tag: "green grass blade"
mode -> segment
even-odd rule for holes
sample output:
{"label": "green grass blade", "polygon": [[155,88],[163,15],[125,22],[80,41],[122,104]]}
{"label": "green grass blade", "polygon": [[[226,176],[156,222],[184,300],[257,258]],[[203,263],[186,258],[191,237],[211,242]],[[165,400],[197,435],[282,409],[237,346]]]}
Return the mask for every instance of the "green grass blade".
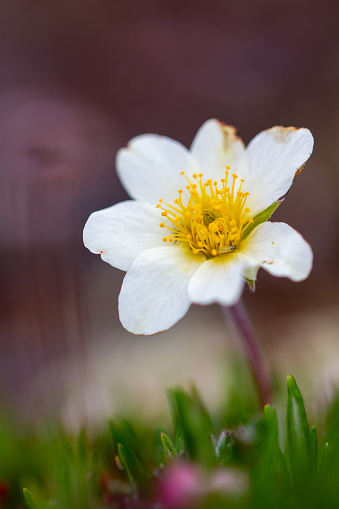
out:
{"label": "green grass blade", "polygon": [[330,459],[330,455],[329,444],[326,442],[322,447],[320,459],[318,472],[320,476],[323,476],[327,474]]}
{"label": "green grass blade", "polygon": [[310,430],[310,436],[311,450],[310,448],[311,455],[311,459],[310,457],[311,463],[311,469],[312,475],[314,478],[317,472],[318,450],[317,429],[315,425],[313,425]]}
{"label": "green grass blade", "polygon": [[287,380],[287,393],[288,397],[287,404],[287,454],[292,475],[294,480],[297,485],[301,484],[308,480],[311,470],[311,441],[309,429],[303,399],[295,380],[292,375],[288,375]]}
{"label": "green grass blade", "polygon": [[117,446],[119,456],[121,463],[123,466],[126,472],[130,486],[133,496],[137,497],[137,485],[133,476],[128,462],[126,458],[128,455],[126,448],[121,444],[119,443]]}
{"label": "green grass blade", "polygon": [[23,494],[27,509],[38,509],[38,507],[32,494],[31,491],[26,488],[23,488]]}
{"label": "green grass blade", "polygon": [[184,451],[191,459],[199,461],[206,466],[210,466],[217,461],[211,438],[211,422],[210,418],[206,413],[205,408],[201,406],[201,402],[195,397],[193,398],[180,388],[173,388],[170,393],[170,399],[172,407],[172,413],[174,417],[174,423],[178,423],[180,430],[180,440],[183,440],[184,447]]}
{"label": "green grass blade", "polygon": [[167,461],[173,458],[178,454],[176,449],[169,437],[163,432],[160,435],[165,461]]}

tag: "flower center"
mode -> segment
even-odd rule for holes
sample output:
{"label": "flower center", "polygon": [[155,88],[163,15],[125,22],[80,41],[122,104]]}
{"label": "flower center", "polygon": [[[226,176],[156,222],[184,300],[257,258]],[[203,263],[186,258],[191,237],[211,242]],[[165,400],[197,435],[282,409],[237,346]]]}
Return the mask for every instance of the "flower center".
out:
{"label": "flower center", "polygon": [[159,227],[169,229],[171,233],[163,238],[164,242],[179,242],[189,247],[194,254],[202,253],[209,257],[227,253],[234,251],[241,239],[246,228],[254,221],[248,217],[250,210],[245,204],[249,192],[241,192],[244,180],[240,179],[240,184],[236,191],[236,184],[238,177],[234,172],[229,178],[230,167],[226,167],[225,178],[221,179],[219,186],[216,181],[209,180],[202,182],[203,174],[193,174],[193,183],[182,171],[181,175],[185,176],[187,183],[186,187],[189,191],[190,197],[186,205],[182,200],[182,189],[178,190],[179,197],[174,201],[175,207],[160,200],[157,207],[162,210],[161,215],[167,219],[169,224],[161,222]]}

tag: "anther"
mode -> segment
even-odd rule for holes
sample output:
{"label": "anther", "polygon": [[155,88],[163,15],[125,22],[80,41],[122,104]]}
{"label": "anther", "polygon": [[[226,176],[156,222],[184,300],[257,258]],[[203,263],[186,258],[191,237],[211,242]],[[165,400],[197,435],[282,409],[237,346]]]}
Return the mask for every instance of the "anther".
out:
{"label": "anther", "polygon": [[[177,197],[174,201],[175,206],[164,204],[161,198],[155,207],[160,208],[161,216],[167,219],[168,223],[160,223],[160,227],[169,229],[171,234],[163,238],[163,242],[186,244],[193,254],[201,253],[207,256],[215,256],[235,250],[237,245],[241,240],[244,231],[254,220],[246,218],[250,210],[245,204],[248,194],[241,191],[245,179],[240,179],[237,192],[235,188],[237,176],[234,172],[232,185],[227,188],[230,166],[226,166],[224,178],[217,181],[210,179],[202,181],[203,173],[193,173],[193,179],[201,179],[195,185],[186,177],[187,183],[186,187],[191,197],[183,204],[181,195],[184,191],[179,188]],[[185,176],[185,171],[180,173]]]}

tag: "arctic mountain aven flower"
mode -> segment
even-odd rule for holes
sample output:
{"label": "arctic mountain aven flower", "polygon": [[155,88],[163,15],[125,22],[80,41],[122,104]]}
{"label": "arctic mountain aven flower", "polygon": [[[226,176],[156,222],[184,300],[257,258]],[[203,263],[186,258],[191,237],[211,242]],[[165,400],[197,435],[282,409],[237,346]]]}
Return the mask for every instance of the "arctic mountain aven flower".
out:
{"label": "arctic mountain aven flower", "polygon": [[309,275],[312,265],[312,249],[300,234],[285,223],[273,223],[268,220],[292,184],[295,177],[313,151],[313,137],[308,129],[274,127],[258,134],[246,148],[233,127],[212,119],[204,123],[196,135],[190,149],[167,137],[153,134],[145,134],[133,138],[125,148],[118,151],[116,164],[119,178],[132,199],[93,213],[84,227],[84,245],[94,253],[101,254],[102,259],[117,268],[126,271],[119,299],[119,316],[124,327],[135,334],[152,334],[168,329],[183,317],[192,303],[207,305],[216,302],[222,305],[233,305],[240,297],[246,280],[253,286],[260,266],[277,277],[285,276],[294,281],[301,281]]}

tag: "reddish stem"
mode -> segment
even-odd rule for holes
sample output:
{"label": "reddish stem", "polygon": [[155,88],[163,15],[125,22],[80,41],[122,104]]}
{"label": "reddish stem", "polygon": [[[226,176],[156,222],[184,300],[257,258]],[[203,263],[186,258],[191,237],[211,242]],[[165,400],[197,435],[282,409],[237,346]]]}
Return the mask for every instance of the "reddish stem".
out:
{"label": "reddish stem", "polygon": [[272,385],[270,371],[262,349],[259,343],[248,315],[241,301],[230,307],[222,306],[223,313],[226,318],[231,317],[239,333],[257,387],[261,407],[272,401]]}

